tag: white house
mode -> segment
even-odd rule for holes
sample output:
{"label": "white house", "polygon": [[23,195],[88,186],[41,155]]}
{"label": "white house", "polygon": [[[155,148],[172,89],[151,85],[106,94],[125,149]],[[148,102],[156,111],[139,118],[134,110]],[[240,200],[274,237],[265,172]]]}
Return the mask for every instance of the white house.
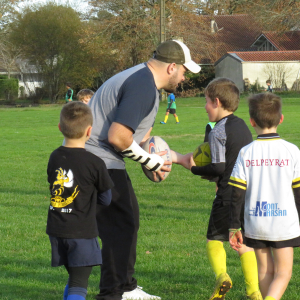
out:
{"label": "white house", "polygon": [[257,83],[261,86],[266,86],[266,80],[271,79],[273,88],[281,88],[285,87],[291,89],[294,83],[299,79],[300,65],[300,50],[296,51],[258,51],[236,52],[229,52],[219,59],[215,64],[215,69],[216,77],[226,77],[234,81],[242,93],[244,90],[244,83],[245,79],[249,80],[251,84]]}

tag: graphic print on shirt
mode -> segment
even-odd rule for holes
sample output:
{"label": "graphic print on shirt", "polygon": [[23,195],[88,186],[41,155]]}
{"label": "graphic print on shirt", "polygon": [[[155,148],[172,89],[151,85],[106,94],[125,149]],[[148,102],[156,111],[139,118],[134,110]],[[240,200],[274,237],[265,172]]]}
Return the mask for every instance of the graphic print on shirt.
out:
{"label": "graphic print on shirt", "polygon": [[64,192],[65,188],[72,188],[72,187],[74,183],[73,177],[74,178],[72,170],[70,170],[67,172],[61,168],[55,171],[58,173],[56,179],[56,180],[53,184],[53,186],[51,192],[51,203],[52,207],[61,208],[66,206],[73,202],[77,195],[78,195],[79,191],[77,191],[78,185],[75,188],[72,194],[72,195],[67,198],[66,199],[61,196]]}
{"label": "graphic print on shirt", "polygon": [[263,202],[257,201],[256,202],[256,207],[251,209],[249,214],[250,216],[259,217],[265,217],[272,216],[272,217],[276,216],[280,217],[281,216],[287,216],[287,212],[286,210],[282,210],[278,207],[278,203],[269,203],[266,201],[261,201]]}

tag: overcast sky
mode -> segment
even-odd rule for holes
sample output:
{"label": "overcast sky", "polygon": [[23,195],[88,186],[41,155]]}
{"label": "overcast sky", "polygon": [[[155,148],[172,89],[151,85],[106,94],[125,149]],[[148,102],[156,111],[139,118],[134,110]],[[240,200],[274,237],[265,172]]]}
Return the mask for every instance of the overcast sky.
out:
{"label": "overcast sky", "polygon": [[75,9],[76,11],[85,12],[88,10],[88,2],[83,0],[54,0],[50,1],[46,0],[30,0],[32,1],[27,0],[29,1],[24,1],[19,3],[18,6],[21,11],[25,6],[29,6],[33,4],[45,4],[48,2],[54,2],[58,4],[61,4],[68,5]]}

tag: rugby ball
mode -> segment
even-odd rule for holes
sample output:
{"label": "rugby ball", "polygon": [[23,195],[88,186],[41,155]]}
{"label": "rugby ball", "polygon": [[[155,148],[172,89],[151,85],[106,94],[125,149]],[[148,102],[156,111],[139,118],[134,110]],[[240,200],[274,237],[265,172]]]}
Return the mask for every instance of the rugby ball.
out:
{"label": "rugby ball", "polygon": [[[170,149],[168,145],[161,137],[157,136],[152,136],[146,140],[142,147],[145,151],[151,154],[152,154],[163,151],[167,151],[166,155],[161,156],[165,161],[169,161],[172,162]],[[145,175],[152,181],[157,182],[161,182],[162,180],[157,174],[156,179],[154,181],[153,172],[148,170],[145,166],[142,165],[142,169]],[[163,173],[163,177],[165,180],[168,176],[170,172],[162,172]],[[167,165],[169,166],[171,172],[171,169],[172,165]]]}
{"label": "rugby ball", "polygon": [[208,142],[204,142],[195,149],[193,153],[193,159],[196,165],[200,167],[205,166],[211,163],[212,159],[211,158],[211,153],[210,149],[209,144]]}

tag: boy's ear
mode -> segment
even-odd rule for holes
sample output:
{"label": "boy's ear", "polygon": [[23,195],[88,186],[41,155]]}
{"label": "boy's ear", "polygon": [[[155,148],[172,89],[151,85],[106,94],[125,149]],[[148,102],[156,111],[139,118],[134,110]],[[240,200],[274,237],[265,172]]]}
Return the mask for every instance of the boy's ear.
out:
{"label": "boy's ear", "polygon": [[282,123],[284,119],[284,115],[282,113],[281,116],[279,124],[281,124]]}
{"label": "boy's ear", "polygon": [[61,127],[59,122],[58,124],[58,127],[61,132]]}
{"label": "boy's ear", "polygon": [[91,135],[92,130],[92,126],[89,126],[87,130],[86,136],[89,138]]}
{"label": "boy's ear", "polygon": [[256,127],[256,121],[255,123],[254,119],[250,118],[250,123],[252,127]]}
{"label": "boy's ear", "polygon": [[215,98],[215,101],[214,102],[216,107],[222,107],[222,105],[219,99],[220,98]]}

